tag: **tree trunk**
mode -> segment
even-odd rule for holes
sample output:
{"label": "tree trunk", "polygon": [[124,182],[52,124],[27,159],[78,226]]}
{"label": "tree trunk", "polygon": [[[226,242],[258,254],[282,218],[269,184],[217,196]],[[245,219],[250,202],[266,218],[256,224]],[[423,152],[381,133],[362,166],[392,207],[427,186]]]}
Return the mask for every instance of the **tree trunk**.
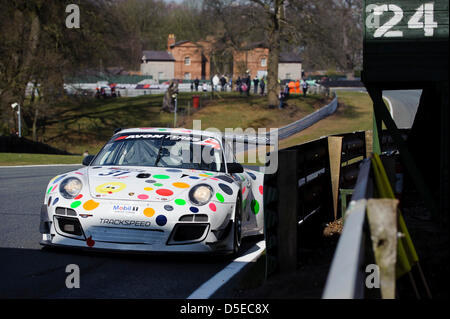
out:
{"label": "tree trunk", "polygon": [[37,122],[39,114],[39,109],[37,105],[35,108],[33,123],[32,128],[32,135],[33,141],[37,142]]}
{"label": "tree trunk", "polygon": [[269,106],[276,106],[278,103],[278,92],[279,88],[278,81],[278,73],[279,51],[279,41],[276,40],[277,37],[279,40],[279,34],[273,38],[275,42],[274,44],[270,46],[269,52],[268,63],[268,75],[267,82],[268,102]]}
{"label": "tree trunk", "polygon": [[267,87],[268,97],[268,102],[270,108],[278,104],[278,93],[279,89],[278,80],[278,69],[280,49],[281,20],[284,19],[284,0],[275,0],[274,7],[274,14],[272,15],[271,28],[269,35],[269,46],[268,69]]}
{"label": "tree trunk", "polygon": [[24,57],[24,61],[20,70],[19,83],[20,86],[18,99],[19,98],[22,105],[25,97],[26,88],[32,74],[33,59],[34,59],[39,41],[40,33],[40,23],[39,16],[33,12],[31,16],[31,26],[28,41],[28,46]]}

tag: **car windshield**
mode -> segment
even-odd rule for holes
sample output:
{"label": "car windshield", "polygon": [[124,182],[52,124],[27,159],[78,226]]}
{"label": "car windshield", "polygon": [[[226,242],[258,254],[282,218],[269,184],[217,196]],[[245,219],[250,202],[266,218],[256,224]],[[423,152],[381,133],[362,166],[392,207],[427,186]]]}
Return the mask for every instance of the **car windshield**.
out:
{"label": "car windshield", "polygon": [[221,172],[225,172],[221,144],[217,139],[209,137],[198,137],[189,135],[157,134],[147,133],[145,134],[123,134],[115,137],[107,143],[97,156],[91,165],[96,166],[138,166],[161,167],[203,170]]}

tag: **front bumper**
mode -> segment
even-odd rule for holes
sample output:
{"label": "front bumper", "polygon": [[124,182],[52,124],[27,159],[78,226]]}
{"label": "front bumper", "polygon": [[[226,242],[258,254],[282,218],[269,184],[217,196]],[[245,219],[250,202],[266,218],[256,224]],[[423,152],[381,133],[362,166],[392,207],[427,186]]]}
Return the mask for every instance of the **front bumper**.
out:
{"label": "front bumper", "polygon": [[[172,252],[185,253],[189,252],[206,253],[218,252],[223,253],[232,252],[233,240],[231,232],[225,232],[229,228],[231,214],[228,212],[234,205],[222,205],[223,218],[209,216],[207,222],[180,222],[178,218],[171,218],[162,226],[156,224],[153,219],[140,218],[136,215],[130,216],[112,216],[105,213],[101,214],[95,213],[88,217],[80,217],[87,215],[83,212],[64,207],[50,207],[43,205],[41,209],[41,217],[40,232],[44,235],[39,244],[46,246],[82,248],[80,249],[131,252]],[[61,208],[65,209],[66,215],[56,214],[57,208],[61,213]],[[176,213],[181,216],[186,216],[188,212],[180,211]],[[189,239],[190,230],[194,234],[194,238]]]}

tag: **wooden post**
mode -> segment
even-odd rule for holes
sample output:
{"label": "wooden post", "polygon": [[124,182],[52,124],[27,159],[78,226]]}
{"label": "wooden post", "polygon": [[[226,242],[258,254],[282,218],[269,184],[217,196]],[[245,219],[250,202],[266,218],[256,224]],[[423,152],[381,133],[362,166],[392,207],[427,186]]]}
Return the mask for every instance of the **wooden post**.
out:
{"label": "wooden post", "polygon": [[372,146],[373,140],[373,131],[368,130],[370,131],[365,131],[365,136],[366,154],[365,158],[370,158],[370,157],[373,152],[373,144]]}
{"label": "wooden post", "polygon": [[342,143],[343,137],[334,136],[330,136],[328,139],[329,159],[330,163],[330,167],[331,183],[332,189],[333,203],[334,219],[337,220],[337,209],[339,190],[340,171],[341,165]]}
{"label": "wooden post", "polygon": [[286,273],[295,271],[297,267],[297,232],[298,222],[297,218],[298,204],[298,184],[297,161],[297,150],[286,150],[279,152],[279,163],[277,181],[279,193],[278,208],[278,227],[277,231],[278,243],[278,260],[280,273]]}
{"label": "wooden post", "polygon": [[369,199],[367,203],[367,212],[370,229],[372,245],[376,262],[380,270],[380,282],[381,294],[383,299],[395,299],[395,293],[396,272],[397,250],[397,210],[398,200],[394,199]]}

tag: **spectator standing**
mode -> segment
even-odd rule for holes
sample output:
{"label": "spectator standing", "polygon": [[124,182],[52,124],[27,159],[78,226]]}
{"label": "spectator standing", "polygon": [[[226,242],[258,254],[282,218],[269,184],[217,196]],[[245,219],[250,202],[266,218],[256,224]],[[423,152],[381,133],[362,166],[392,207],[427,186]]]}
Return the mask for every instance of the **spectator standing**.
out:
{"label": "spectator standing", "polygon": [[246,88],[246,94],[248,97],[250,93],[251,83],[251,79],[249,71],[247,69],[247,75],[245,79],[244,80],[247,87]]}
{"label": "spectator standing", "polygon": [[259,82],[259,79],[255,76],[254,80],[253,78],[254,90],[254,94],[257,94]]}
{"label": "spectator standing", "polygon": [[289,87],[289,93],[294,94],[295,92],[295,83],[294,81],[290,81],[288,85]]}
{"label": "spectator standing", "polygon": [[217,74],[215,75],[214,76],[212,80],[213,88],[214,91],[218,90],[217,89],[218,84],[219,86],[220,80]]}
{"label": "spectator standing", "polygon": [[205,81],[202,86],[202,88],[203,92],[207,92],[207,85]]}
{"label": "spectator standing", "polygon": [[284,87],[284,100],[287,100],[288,99],[290,94],[289,90],[289,86],[286,84]]}
{"label": "spectator standing", "polygon": [[240,77],[241,76],[239,76],[236,82],[238,92],[239,91],[242,95],[242,81]]}
{"label": "spectator standing", "polygon": [[279,105],[278,107],[280,110],[283,109],[284,102],[286,98],[285,89],[282,87],[280,87],[279,96],[278,94],[279,101]]}
{"label": "spectator standing", "polygon": [[302,86],[303,92],[304,97],[306,97],[308,88],[309,88],[309,84],[305,81],[307,80],[303,80]]}
{"label": "spectator standing", "polygon": [[198,91],[199,84],[199,80],[197,77],[194,81],[195,91]]}
{"label": "spectator standing", "polygon": [[261,96],[264,96],[265,86],[265,78],[263,77],[260,82]]}
{"label": "spectator standing", "polygon": [[300,82],[298,79],[295,83],[295,92],[296,94],[300,94]]}
{"label": "spectator standing", "polygon": [[227,81],[224,75],[222,75],[221,79],[220,77],[221,90],[222,92],[225,91],[225,86],[227,82]]}

